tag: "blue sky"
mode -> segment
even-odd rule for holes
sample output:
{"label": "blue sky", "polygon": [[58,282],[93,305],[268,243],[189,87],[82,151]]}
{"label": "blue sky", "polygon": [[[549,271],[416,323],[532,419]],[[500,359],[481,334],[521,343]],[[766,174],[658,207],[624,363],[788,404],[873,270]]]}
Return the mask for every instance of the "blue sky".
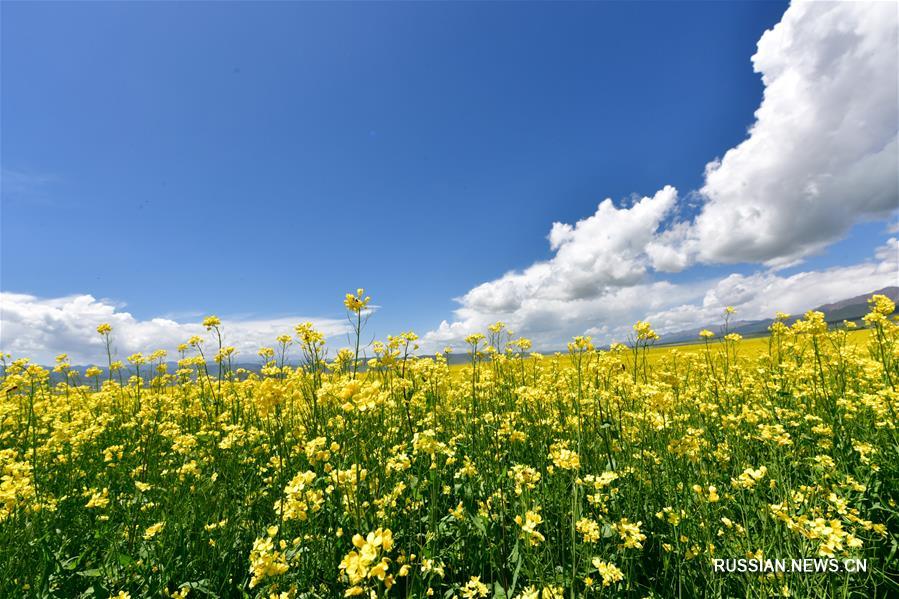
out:
{"label": "blue sky", "polygon": [[[666,211],[660,229],[695,218],[704,202],[689,193],[703,187],[705,164],[745,141],[765,88],[750,59],[762,34],[780,21],[788,5],[779,2],[609,3],[580,4],[432,3],[118,3],[4,3],[2,14],[2,291],[56,299],[81,294],[108,299],[140,321],[162,316],[181,322],[212,312],[235,318],[339,317],[341,293],[363,285],[381,307],[372,327],[379,336],[413,327],[422,334],[453,318],[458,298],[484,283],[554,257],[547,236],[554,222],[574,224],[590,216],[607,196],[622,208],[669,185],[679,190],[675,208]],[[813,248],[784,251],[789,272],[855,264],[870,257],[888,238],[882,199],[876,212],[859,216],[859,228],[836,232]],[[747,275],[780,259],[762,247],[745,260],[727,249],[673,268],[648,267],[642,281],[688,285],[736,273]]]}

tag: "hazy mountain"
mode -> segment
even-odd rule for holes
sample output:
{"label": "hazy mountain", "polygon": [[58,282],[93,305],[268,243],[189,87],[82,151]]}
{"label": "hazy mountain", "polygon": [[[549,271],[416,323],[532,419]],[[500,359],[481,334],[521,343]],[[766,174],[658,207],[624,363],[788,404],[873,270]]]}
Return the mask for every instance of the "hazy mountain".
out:
{"label": "hazy mountain", "polygon": [[[868,298],[876,294],[885,295],[899,304],[899,287],[891,286],[868,293],[812,308],[825,314],[828,323],[840,323],[845,320],[858,321],[869,312]],[[769,326],[773,323],[773,319],[762,319],[764,320],[735,321],[730,324],[730,330],[746,337],[767,334]],[[718,333],[721,327],[720,323],[705,325],[666,334],[662,336],[661,343],[680,343],[697,340],[700,330],[707,329]],[[790,317],[786,322],[790,325],[801,317],[801,313]]]}

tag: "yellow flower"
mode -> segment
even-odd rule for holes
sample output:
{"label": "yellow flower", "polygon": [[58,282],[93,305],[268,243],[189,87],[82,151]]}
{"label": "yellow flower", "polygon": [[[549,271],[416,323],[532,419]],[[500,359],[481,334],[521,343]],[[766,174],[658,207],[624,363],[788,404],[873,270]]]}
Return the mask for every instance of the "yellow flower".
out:
{"label": "yellow flower", "polygon": [[289,568],[286,559],[282,553],[274,548],[273,540],[267,537],[265,538],[257,538],[254,542],[253,547],[250,553],[250,571],[252,575],[250,583],[250,589],[256,586],[265,579],[285,573]]}
{"label": "yellow flower", "polygon": [[540,592],[538,588],[533,586],[528,586],[523,589],[514,599],[540,599]]}
{"label": "yellow flower", "polygon": [[641,533],[640,528],[642,522],[633,523],[629,522],[627,518],[622,518],[619,523],[615,524],[614,526],[622,541],[622,547],[627,548],[641,549],[643,547],[642,542],[646,539],[645,535]]}
{"label": "yellow flower", "polygon": [[880,294],[875,294],[867,301],[871,307],[871,311],[882,315],[887,316],[893,313],[895,309],[895,303],[887,296]]}
{"label": "yellow flower", "polygon": [[472,599],[476,597],[484,598],[490,594],[487,585],[480,581],[480,576],[472,576],[465,586],[462,587],[461,592],[462,597],[466,599]]}
{"label": "yellow flower", "polygon": [[505,323],[500,321],[488,326],[488,331],[495,334],[500,332],[506,327]]}
{"label": "yellow flower", "polygon": [[649,341],[657,340],[661,337],[651,328],[651,323],[643,321],[639,321],[632,327],[636,333],[638,340]]}
{"label": "yellow flower", "polygon": [[550,449],[550,456],[555,466],[564,470],[578,470],[580,466],[580,462],[579,455],[575,452],[568,449],[566,442],[559,442],[553,444]]}
{"label": "yellow flower", "polygon": [[143,537],[146,540],[152,539],[155,535],[159,533],[165,526],[165,522],[161,521],[152,525],[145,530]]}
{"label": "yellow flower", "polygon": [[576,529],[583,537],[583,541],[589,543],[594,543],[598,542],[601,536],[601,530],[599,524],[594,520],[587,518],[583,518],[576,522]]}
{"label": "yellow flower", "polygon": [[745,489],[750,490],[754,488],[757,482],[761,480],[767,473],[767,469],[764,465],[757,469],[747,468],[736,478],[731,480],[732,486],[737,489]]}
{"label": "yellow flower", "polygon": [[515,485],[515,491],[516,495],[520,495],[526,490],[533,490],[541,479],[541,474],[532,467],[518,464],[514,464],[508,472],[508,476],[514,479]]}
{"label": "yellow flower", "polygon": [[465,342],[470,345],[475,346],[482,340],[486,338],[482,333],[477,333],[469,335],[465,338]]}
{"label": "yellow flower", "polygon": [[569,352],[574,353],[580,353],[594,350],[594,346],[592,343],[592,338],[589,336],[575,336],[571,342],[569,342],[567,347]]}
{"label": "yellow flower", "polygon": [[603,586],[607,587],[614,583],[622,581],[624,578],[623,573],[613,564],[603,561],[597,557],[593,557],[592,562],[593,566],[597,569],[603,580]]}
{"label": "yellow flower", "polygon": [[312,322],[307,322],[299,324],[295,328],[295,333],[303,345],[307,347],[324,343],[325,337],[322,333],[316,330]]}
{"label": "yellow flower", "polygon": [[461,521],[465,519],[465,512],[464,507],[462,502],[460,501],[456,507],[456,508],[449,510],[450,515],[455,519]]}
{"label": "yellow flower", "polygon": [[85,505],[86,508],[105,508],[109,503],[108,488],[103,488],[102,491],[98,491],[91,494],[89,501]]}
{"label": "yellow flower", "polygon": [[389,561],[386,555],[393,547],[393,539],[392,532],[388,529],[379,528],[364,537],[356,533],[352,538],[352,542],[356,550],[352,550],[344,556],[337,568],[343,572],[351,586],[357,586],[365,580],[371,578],[376,578],[384,582],[388,589],[393,583],[393,577],[388,575]]}
{"label": "yellow flower", "polygon": [[367,306],[371,300],[371,298],[367,296],[363,297],[364,289],[358,288],[356,294],[348,293],[345,295],[344,304],[348,311],[358,314],[362,312]]}
{"label": "yellow flower", "polygon": [[536,545],[545,540],[545,536],[535,529],[543,522],[543,518],[539,513],[539,507],[534,510],[527,511],[523,519],[519,514],[515,518],[515,522],[522,528],[522,535],[528,544],[532,545]]}

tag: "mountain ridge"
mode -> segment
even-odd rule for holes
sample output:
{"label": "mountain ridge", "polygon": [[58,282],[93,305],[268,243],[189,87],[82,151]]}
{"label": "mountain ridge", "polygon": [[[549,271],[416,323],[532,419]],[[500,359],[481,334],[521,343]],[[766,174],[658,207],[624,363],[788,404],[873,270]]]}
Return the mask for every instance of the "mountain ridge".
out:
{"label": "mountain ridge", "polygon": [[[811,308],[811,310],[823,312],[828,323],[837,323],[845,320],[858,321],[869,312],[868,299],[875,295],[885,295],[899,304],[899,286],[889,286],[867,293]],[[731,323],[728,330],[746,336],[751,336],[767,333],[769,327],[774,321],[773,317],[768,319],[735,321]],[[718,332],[720,325],[706,325],[667,333],[661,336],[659,345],[682,343],[686,341],[695,341],[698,337],[700,331],[706,329]],[[785,321],[790,325],[801,317],[801,315],[793,315]]]}

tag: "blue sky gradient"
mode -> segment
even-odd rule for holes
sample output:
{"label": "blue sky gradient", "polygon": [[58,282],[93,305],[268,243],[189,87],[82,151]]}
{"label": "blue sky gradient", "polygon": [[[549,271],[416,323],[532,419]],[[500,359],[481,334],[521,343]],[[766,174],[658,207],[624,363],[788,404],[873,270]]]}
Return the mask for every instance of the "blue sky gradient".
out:
{"label": "blue sky gradient", "polygon": [[[339,316],[341,293],[363,285],[381,307],[375,326],[378,335],[410,328],[426,332],[453,313],[456,298],[481,283],[552,256],[546,237],[553,222],[574,223],[592,214],[606,196],[625,207],[633,194],[650,195],[668,183],[684,194],[702,186],[704,165],[745,139],[765,89],[750,61],[761,33],[777,24],[787,7],[784,2],[602,3],[3,3],[2,15],[2,290],[48,298],[83,293],[120,302],[139,320],[163,315],[189,320],[210,312],[237,317]],[[887,236],[883,224],[875,222],[813,260],[817,268],[865,259]],[[679,283],[755,269],[751,264],[695,266],[668,278]],[[681,200],[678,216],[688,218],[696,208]]]}
{"label": "blue sky gradient", "polygon": [[784,3],[669,4],[338,4],[5,4],[3,11],[3,168],[33,180],[16,189],[3,186],[3,288],[50,296],[86,292],[123,301],[139,317],[206,311],[267,314],[339,312],[339,291],[365,285],[378,300],[384,327],[428,327],[451,312],[452,298],[481,282],[549,255],[545,237],[552,221],[573,222],[591,213],[600,199],[650,193],[667,182],[686,190],[699,186],[704,163],[744,138],[763,89],[748,60],[761,33],[779,20]]}

